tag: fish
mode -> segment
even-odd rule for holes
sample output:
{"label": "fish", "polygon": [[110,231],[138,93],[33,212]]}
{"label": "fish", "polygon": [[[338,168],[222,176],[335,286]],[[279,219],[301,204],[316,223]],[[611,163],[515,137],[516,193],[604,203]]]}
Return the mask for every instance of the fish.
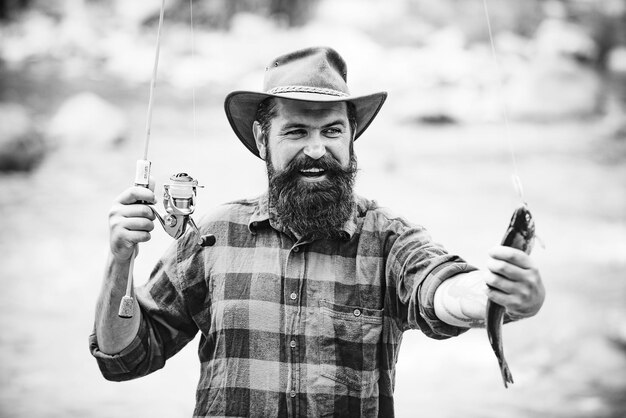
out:
{"label": "fish", "polygon": [[[535,239],[535,225],[533,216],[525,203],[514,210],[510,223],[502,240],[501,245],[519,249],[527,254],[531,254]],[[503,349],[502,328],[505,311],[504,307],[488,299],[486,307],[486,328],[490,344],[498,360],[499,365],[504,385],[507,389],[509,383],[514,384],[513,377],[505,358]]]}

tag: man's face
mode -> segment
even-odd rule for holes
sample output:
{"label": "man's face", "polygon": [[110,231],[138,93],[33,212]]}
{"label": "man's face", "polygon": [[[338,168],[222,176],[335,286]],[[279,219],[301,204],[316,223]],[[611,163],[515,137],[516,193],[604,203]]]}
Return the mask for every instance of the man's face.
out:
{"label": "man's face", "polygon": [[[272,119],[270,128],[263,139],[264,143],[257,142],[262,156],[271,161],[275,171],[279,172],[285,169],[291,161],[298,157],[305,155],[312,159],[317,160],[327,155],[337,161],[341,167],[346,168],[350,165],[352,135],[347,113],[346,103],[330,103],[304,102],[276,99],[276,117]],[[326,178],[324,173],[314,169],[300,173],[300,180],[311,183],[322,181]]]}
{"label": "man's face", "polygon": [[335,238],[344,224],[352,214],[353,202],[353,186],[356,169],[356,161],[352,152],[352,138],[346,105],[342,103],[312,103],[280,100],[276,103],[275,114],[266,132],[262,132],[259,124],[255,123],[254,131],[261,156],[265,158],[268,171],[270,201],[276,210],[276,215],[281,223],[299,235],[317,238]]}

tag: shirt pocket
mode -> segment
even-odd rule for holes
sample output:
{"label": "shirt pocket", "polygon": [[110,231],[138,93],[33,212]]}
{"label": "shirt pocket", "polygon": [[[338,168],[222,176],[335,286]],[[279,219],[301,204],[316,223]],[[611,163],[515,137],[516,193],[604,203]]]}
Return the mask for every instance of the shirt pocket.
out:
{"label": "shirt pocket", "polygon": [[323,376],[345,385],[354,390],[361,391],[377,382],[380,374],[379,368],[380,364],[379,359],[383,322],[383,311],[356,306],[349,306],[337,304],[324,300],[320,300],[319,305],[321,314],[320,337],[320,369]]}

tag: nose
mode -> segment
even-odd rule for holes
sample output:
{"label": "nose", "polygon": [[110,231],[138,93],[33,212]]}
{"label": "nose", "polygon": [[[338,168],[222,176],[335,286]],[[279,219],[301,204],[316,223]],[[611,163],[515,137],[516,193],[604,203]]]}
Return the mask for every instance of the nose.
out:
{"label": "nose", "polygon": [[322,157],[326,154],[326,148],[318,134],[310,138],[303,151],[305,155],[315,160],[316,160]]}

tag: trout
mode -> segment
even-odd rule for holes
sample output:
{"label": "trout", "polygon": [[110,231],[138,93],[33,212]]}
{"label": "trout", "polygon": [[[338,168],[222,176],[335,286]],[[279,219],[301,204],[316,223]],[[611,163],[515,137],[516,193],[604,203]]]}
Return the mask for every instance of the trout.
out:
{"label": "trout", "polygon": [[[525,203],[514,211],[508,228],[502,240],[501,245],[515,248],[530,254],[534,243],[535,233],[535,226],[534,221],[530,212]],[[504,355],[502,336],[502,328],[505,311],[504,307],[488,299],[486,307],[486,327],[489,340],[493,350],[498,360],[505,388],[508,388],[508,383],[514,383],[513,378]]]}

